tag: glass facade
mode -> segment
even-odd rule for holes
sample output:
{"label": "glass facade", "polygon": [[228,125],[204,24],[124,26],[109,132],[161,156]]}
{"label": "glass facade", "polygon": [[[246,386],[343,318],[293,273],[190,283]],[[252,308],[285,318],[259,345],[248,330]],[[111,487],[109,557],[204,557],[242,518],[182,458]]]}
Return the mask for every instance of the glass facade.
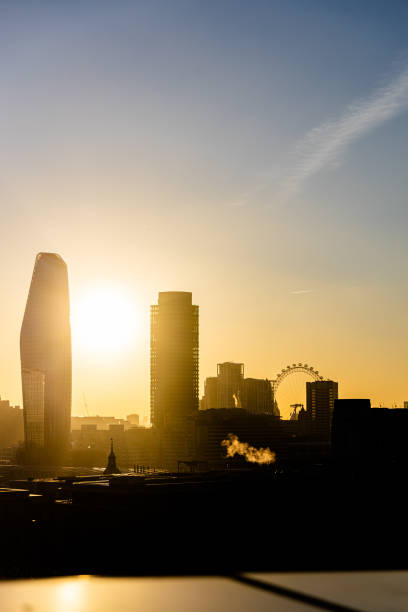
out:
{"label": "glass facade", "polygon": [[151,424],[161,427],[173,424],[198,410],[199,340],[199,317],[198,306],[192,304],[192,294],[188,292],[160,292],[158,304],[151,307]]}
{"label": "glass facade", "polygon": [[71,410],[71,342],[68,277],[66,264],[59,255],[51,253],[39,253],[36,259],[20,335],[20,346],[25,425],[25,439],[27,448],[33,445],[41,446],[43,450],[43,460],[51,465],[60,463],[69,445]]}
{"label": "glass facade", "polygon": [[27,445],[42,448],[44,447],[44,402],[45,376],[44,372],[37,370],[31,370],[23,368],[22,373],[23,400],[24,412],[25,441]]}

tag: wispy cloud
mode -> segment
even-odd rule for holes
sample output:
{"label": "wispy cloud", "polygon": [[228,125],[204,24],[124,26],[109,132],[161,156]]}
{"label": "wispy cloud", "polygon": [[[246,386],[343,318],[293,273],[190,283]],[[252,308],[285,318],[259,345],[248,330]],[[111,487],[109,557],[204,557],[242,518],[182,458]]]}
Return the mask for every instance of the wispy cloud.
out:
{"label": "wispy cloud", "polygon": [[303,182],[330,165],[338,164],[345,152],[352,142],[367,133],[375,129],[390,119],[408,109],[408,69],[404,69],[385,86],[380,88],[369,97],[348,106],[340,117],[326,122],[308,132],[295,149],[282,186],[282,195],[287,197],[295,194],[300,188]]}
{"label": "wispy cloud", "polygon": [[385,86],[379,88],[370,96],[348,105],[339,117],[326,121],[307,132],[294,148],[283,170],[276,172],[272,177],[270,172],[265,174],[263,179],[238,197],[230,206],[241,207],[256,199],[259,193],[273,190],[275,203],[283,203],[298,193],[304,183],[314,175],[328,167],[338,165],[348,148],[353,142],[367,133],[374,130],[389,120],[408,109],[408,67],[396,74]]}
{"label": "wispy cloud", "polygon": [[303,289],[299,290],[294,290],[290,292],[290,293],[294,295],[307,294],[312,292],[312,289]]}

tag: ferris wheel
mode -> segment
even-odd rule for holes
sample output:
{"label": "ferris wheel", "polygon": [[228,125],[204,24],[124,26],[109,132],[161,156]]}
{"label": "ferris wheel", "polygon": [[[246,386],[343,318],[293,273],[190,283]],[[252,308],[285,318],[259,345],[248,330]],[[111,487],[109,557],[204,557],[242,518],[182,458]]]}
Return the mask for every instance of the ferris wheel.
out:
{"label": "ferris wheel", "polygon": [[325,379],[314,367],[309,365],[305,363],[294,363],[284,368],[279,372],[274,380],[271,380],[272,391],[273,395],[273,402],[277,407],[276,399],[276,395],[278,388],[282,381],[292,374],[299,373],[299,372],[305,374],[309,376],[316,381]]}

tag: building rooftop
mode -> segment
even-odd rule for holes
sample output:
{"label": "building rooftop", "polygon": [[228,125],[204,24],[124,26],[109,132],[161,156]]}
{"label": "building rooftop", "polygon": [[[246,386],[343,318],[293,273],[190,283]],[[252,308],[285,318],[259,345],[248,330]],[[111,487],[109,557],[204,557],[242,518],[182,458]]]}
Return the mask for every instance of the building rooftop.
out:
{"label": "building rooftop", "polygon": [[375,572],[238,574],[234,576],[180,577],[158,577],[114,578],[90,576],[78,576],[46,579],[3,581],[0,585],[0,599],[2,603],[2,612],[11,612],[17,610],[52,612],[57,608],[60,612],[116,612],[120,600],[120,609],[126,612],[136,609],[143,611],[157,612],[168,609],[170,601],[172,609],[181,610],[224,612],[226,608],[239,612],[254,610],[258,612],[308,612],[326,610],[342,612],[364,610],[374,612],[401,612],[408,609],[408,571]]}

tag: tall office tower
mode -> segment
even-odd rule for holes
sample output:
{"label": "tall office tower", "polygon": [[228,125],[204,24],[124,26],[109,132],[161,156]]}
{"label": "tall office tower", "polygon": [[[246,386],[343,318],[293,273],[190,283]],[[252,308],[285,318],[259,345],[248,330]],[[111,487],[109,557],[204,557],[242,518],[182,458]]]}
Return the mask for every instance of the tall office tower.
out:
{"label": "tall office tower", "polygon": [[198,408],[199,338],[199,313],[198,306],[192,304],[192,294],[188,292],[159,292],[158,305],[151,306],[151,421],[154,426],[161,427],[182,424],[186,417],[197,412]]}
{"label": "tall office tower", "polygon": [[71,410],[71,344],[68,277],[66,264],[59,255],[51,253],[39,253],[36,259],[24,316],[20,336],[20,346],[26,451],[28,461],[39,461],[50,464],[61,464],[69,445]]}
{"label": "tall office tower", "polygon": [[209,377],[205,379],[204,395],[201,401],[201,410],[231,408],[242,408],[253,414],[273,414],[278,417],[280,412],[277,412],[274,405],[271,381],[265,379],[243,378],[244,365],[230,362],[218,364],[218,377]]}
{"label": "tall office tower", "polygon": [[204,384],[204,395],[202,399],[201,410],[214,409],[218,408],[217,398],[218,394],[218,377],[206,377]]}
{"label": "tall office tower", "polygon": [[244,378],[242,406],[249,412],[256,414],[274,414],[274,406],[271,382],[265,379]]}
{"label": "tall office tower", "polygon": [[240,363],[226,362],[217,365],[217,374],[218,378],[217,393],[217,408],[242,408],[242,395],[244,375],[244,364]]}
{"label": "tall office tower", "polygon": [[335,400],[338,398],[338,383],[330,380],[317,380],[319,381],[306,382],[306,408],[312,434],[321,440],[328,441],[331,439],[331,426]]}

